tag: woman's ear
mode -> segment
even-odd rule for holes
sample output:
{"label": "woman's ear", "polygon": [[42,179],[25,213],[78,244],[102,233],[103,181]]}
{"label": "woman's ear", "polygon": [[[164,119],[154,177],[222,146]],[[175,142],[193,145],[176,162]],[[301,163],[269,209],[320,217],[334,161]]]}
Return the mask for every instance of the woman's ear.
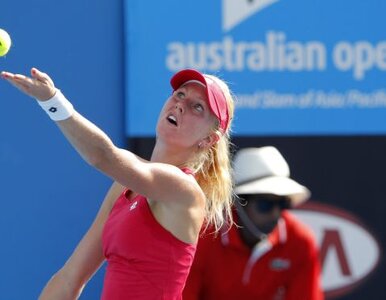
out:
{"label": "woman's ear", "polygon": [[213,145],[217,143],[220,138],[218,134],[215,131],[208,136],[203,139],[199,142],[198,146],[200,149],[205,148],[209,148],[213,146]]}

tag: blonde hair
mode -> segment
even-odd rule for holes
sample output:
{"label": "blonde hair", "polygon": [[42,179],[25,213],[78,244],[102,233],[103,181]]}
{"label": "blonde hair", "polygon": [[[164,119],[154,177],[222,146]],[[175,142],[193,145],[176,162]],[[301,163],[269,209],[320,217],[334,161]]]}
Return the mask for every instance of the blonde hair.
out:
{"label": "blonde hair", "polygon": [[233,196],[233,191],[230,146],[231,148],[230,135],[230,130],[234,112],[234,101],[230,90],[227,84],[216,76],[210,75],[206,75],[216,82],[220,86],[227,101],[229,118],[229,123],[225,133],[221,133],[218,128],[218,123],[214,131],[219,136],[219,140],[207,151],[203,151],[199,154],[199,158],[194,167],[195,175],[197,181],[205,194],[207,198],[206,207],[206,230],[209,226],[213,226],[216,233],[225,224],[229,225],[233,224],[232,212]]}

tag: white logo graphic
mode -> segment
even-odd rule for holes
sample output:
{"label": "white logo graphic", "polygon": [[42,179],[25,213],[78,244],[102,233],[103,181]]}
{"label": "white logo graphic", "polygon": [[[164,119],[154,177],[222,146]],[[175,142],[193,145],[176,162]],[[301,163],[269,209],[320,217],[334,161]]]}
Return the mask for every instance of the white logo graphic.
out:
{"label": "white logo graphic", "polygon": [[249,17],[261,10],[273,4],[280,0],[224,0],[222,5],[223,9],[223,30],[227,31],[231,29]]}
{"label": "white logo graphic", "polygon": [[137,201],[133,203],[130,207],[130,211],[136,208],[136,207],[138,203]]}
{"label": "white logo graphic", "polygon": [[287,259],[281,258],[275,258],[271,260],[270,264],[270,268],[273,270],[279,271],[283,270],[287,270],[291,265],[291,261]]}

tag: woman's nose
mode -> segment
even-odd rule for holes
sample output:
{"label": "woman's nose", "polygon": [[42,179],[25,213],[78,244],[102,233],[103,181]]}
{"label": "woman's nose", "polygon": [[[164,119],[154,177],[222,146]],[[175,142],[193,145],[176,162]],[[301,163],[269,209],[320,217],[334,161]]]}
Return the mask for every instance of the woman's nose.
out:
{"label": "woman's nose", "polygon": [[175,108],[179,110],[181,114],[182,113],[184,112],[184,109],[182,101],[179,101],[181,102],[177,102],[175,105]]}

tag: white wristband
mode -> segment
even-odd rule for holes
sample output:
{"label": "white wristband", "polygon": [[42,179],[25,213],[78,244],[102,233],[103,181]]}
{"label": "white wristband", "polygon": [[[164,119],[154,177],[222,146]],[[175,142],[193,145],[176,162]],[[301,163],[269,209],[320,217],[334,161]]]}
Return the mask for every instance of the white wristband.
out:
{"label": "white wristband", "polygon": [[46,101],[38,101],[38,103],[49,116],[53,121],[59,121],[67,119],[71,117],[74,112],[74,110],[73,106],[66,98],[59,89],[56,89],[56,93],[53,97]]}

